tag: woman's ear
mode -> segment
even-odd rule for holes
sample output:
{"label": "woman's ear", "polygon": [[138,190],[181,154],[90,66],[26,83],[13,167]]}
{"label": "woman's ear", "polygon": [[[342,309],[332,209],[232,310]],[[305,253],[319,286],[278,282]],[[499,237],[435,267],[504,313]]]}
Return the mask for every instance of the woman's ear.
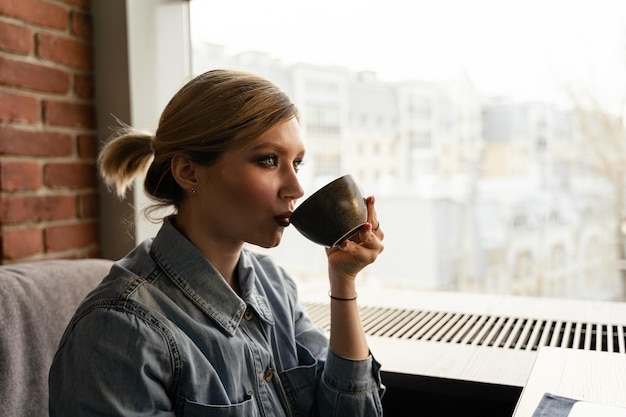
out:
{"label": "woman's ear", "polygon": [[192,161],[185,155],[179,154],[171,158],[171,170],[174,178],[181,188],[190,193],[192,189],[198,189],[199,175],[198,165]]}

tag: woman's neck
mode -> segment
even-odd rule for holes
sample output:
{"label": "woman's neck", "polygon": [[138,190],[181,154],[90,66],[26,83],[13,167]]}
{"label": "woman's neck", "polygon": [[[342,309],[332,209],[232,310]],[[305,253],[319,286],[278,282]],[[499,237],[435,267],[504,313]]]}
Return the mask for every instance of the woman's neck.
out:
{"label": "woman's neck", "polygon": [[229,245],[227,242],[219,241],[204,233],[200,227],[192,227],[186,222],[184,217],[177,216],[171,220],[174,227],[194,245],[222,276],[225,280],[238,295],[241,295],[237,267],[241,253],[243,243],[234,242]]}

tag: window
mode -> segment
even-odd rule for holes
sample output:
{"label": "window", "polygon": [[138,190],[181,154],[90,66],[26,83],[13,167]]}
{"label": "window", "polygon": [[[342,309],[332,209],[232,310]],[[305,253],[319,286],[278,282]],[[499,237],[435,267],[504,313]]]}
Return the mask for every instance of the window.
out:
{"label": "window", "polygon": [[[409,2],[322,1],[296,4],[285,0],[222,2],[190,1],[194,74],[218,67],[234,67],[266,75],[290,94],[302,112],[303,130],[311,163],[302,167],[303,187],[310,193],[334,177],[350,171],[358,176],[366,193],[375,195],[386,237],[386,251],[366,272],[362,286],[504,293],[537,296],[626,300],[622,267],[625,250],[621,226],[626,210],[623,197],[626,163],[626,136],[622,119],[626,89],[626,48],[622,41],[626,35],[626,4],[620,0],[500,2],[496,0]],[[302,281],[325,279],[324,258],[310,256],[321,251],[288,227],[282,244],[270,252]]]}

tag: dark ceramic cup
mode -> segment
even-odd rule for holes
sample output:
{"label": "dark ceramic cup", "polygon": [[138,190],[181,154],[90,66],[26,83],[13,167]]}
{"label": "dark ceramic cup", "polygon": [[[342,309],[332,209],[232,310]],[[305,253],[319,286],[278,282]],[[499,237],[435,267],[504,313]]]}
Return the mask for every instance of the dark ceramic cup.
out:
{"label": "dark ceramic cup", "polygon": [[367,222],[367,208],[365,202],[364,195],[360,186],[352,175],[348,174],[338,178],[327,184],[314,193],[301,203],[294,211],[290,219],[291,224],[305,237],[315,243],[328,247],[334,247],[355,234]]}

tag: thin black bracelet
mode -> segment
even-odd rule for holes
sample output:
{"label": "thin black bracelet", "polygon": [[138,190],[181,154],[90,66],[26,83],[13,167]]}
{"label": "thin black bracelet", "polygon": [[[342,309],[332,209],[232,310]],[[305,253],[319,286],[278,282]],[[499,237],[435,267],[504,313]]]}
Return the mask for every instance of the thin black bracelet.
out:
{"label": "thin black bracelet", "polygon": [[355,295],[353,298],[344,298],[336,297],[332,295],[330,290],[329,289],[328,295],[331,299],[339,301],[352,301],[357,299],[358,294],[356,292]]}

